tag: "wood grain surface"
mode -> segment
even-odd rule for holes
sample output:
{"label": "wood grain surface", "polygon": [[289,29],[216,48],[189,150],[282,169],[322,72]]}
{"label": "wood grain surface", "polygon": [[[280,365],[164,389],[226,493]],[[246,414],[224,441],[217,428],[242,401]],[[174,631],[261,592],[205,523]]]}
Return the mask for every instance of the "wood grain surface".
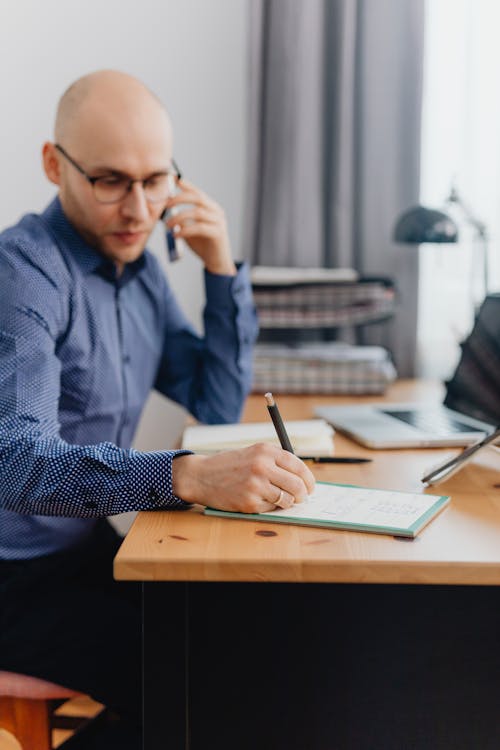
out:
{"label": "wood grain surface", "polygon": [[[353,465],[310,465],[318,480],[356,484],[367,487],[451,495],[451,504],[411,541],[375,534],[227,519],[204,516],[199,506],[185,512],[143,512],[138,515],[115,560],[115,578],[124,580],[165,581],[245,581],[464,584],[500,584],[500,453],[494,449],[485,452],[456,475],[437,487],[424,490],[419,479],[428,467],[454,453],[458,449],[413,449],[377,451],[366,449],[337,433],[335,437],[335,454],[371,457],[372,463]],[[276,394],[283,419],[304,419],[313,417],[313,407],[320,403],[376,401],[374,397],[287,396]],[[443,391],[437,384],[415,381],[399,381],[389,391],[384,401],[440,400]],[[267,412],[264,397],[253,395],[248,400],[243,419],[247,421],[265,421]]]}

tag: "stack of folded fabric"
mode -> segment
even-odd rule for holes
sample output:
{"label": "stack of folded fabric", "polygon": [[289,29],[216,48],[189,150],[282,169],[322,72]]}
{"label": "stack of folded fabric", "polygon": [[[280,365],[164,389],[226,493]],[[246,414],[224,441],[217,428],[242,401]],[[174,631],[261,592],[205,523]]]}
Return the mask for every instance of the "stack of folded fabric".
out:
{"label": "stack of folded fabric", "polygon": [[261,343],[256,345],[254,353],[254,371],[253,390],[287,393],[377,394],[383,393],[396,376],[396,372],[388,352],[384,348],[376,346],[357,346],[336,342],[325,342],[321,343],[305,343],[294,345]]}
{"label": "stack of folded fabric", "polygon": [[447,383],[446,405],[468,415],[496,425],[500,424],[500,294],[487,295],[477,315],[473,329],[469,336],[461,345],[462,350],[460,360],[453,376]]}
{"label": "stack of folded fabric", "polygon": [[260,329],[294,329],[330,328],[361,325],[385,319],[393,315],[395,304],[395,288],[391,279],[374,277],[360,277],[353,269],[308,269],[261,267],[252,269],[252,284],[255,303],[258,310]]}

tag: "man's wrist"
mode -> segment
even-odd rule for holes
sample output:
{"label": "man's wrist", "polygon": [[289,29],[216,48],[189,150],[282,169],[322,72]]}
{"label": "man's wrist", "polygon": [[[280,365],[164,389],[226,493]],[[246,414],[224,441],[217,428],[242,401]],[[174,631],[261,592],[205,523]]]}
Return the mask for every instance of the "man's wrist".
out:
{"label": "man's wrist", "polygon": [[235,276],[237,273],[237,269],[233,261],[232,260],[210,264],[205,264],[205,267],[208,272],[215,275],[230,276]]}
{"label": "man's wrist", "polygon": [[178,497],[188,503],[203,503],[203,499],[199,490],[199,484],[196,478],[196,470],[198,465],[205,460],[204,456],[191,454],[185,455],[174,456],[172,463],[172,481],[173,493]]}

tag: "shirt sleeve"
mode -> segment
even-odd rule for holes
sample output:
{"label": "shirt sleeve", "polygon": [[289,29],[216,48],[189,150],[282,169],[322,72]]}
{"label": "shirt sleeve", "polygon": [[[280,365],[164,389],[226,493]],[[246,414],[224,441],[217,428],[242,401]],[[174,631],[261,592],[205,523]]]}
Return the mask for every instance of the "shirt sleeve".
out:
{"label": "shirt sleeve", "polygon": [[191,327],[179,325],[179,320],[183,317],[171,292],[166,293],[164,351],[155,386],[163,394],[186,407],[200,421],[208,424],[238,422],[244,402],[252,384],[252,360],[253,346],[258,332],[257,319],[252,297],[248,266],[239,263],[236,276],[215,275],[205,270],[206,305],[204,311],[204,338],[198,337]]}
{"label": "shirt sleeve", "polygon": [[8,262],[5,254],[0,252],[0,276],[2,287],[0,298],[0,477],[0,508],[23,514],[80,517],[101,517],[132,510],[148,510],[169,507],[189,507],[172,492],[172,462],[175,456],[189,451],[140,452],[135,450],[124,450],[106,442],[86,446],[68,444],[59,435],[58,406],[60,391],[60,364],[56,352],[58,339],[63,333],[65,313],[61,301],[68,298],[50,278],[32,268],[28,274]]}

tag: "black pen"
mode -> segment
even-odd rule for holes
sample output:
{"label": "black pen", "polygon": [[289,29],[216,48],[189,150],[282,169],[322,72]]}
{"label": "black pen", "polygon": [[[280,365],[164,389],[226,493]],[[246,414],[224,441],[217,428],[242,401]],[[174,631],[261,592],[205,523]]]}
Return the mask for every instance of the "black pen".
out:
{"label": "black pen", "polygon": [[312,461],[315,463],[326,463],[349,464],[356,464],[367,463],[373,460],[369,458],[354,457],[322,456],[297,456],[302,460],[307,460]]}
{"label": "black pen", "polygon": [[267,403],[267,408],[272,420],[278,437],[282,448],[287,451],[293,454],[294,451],[289,438],[276,403],[275,402],[272,393],[269,392],[264,395]]}

